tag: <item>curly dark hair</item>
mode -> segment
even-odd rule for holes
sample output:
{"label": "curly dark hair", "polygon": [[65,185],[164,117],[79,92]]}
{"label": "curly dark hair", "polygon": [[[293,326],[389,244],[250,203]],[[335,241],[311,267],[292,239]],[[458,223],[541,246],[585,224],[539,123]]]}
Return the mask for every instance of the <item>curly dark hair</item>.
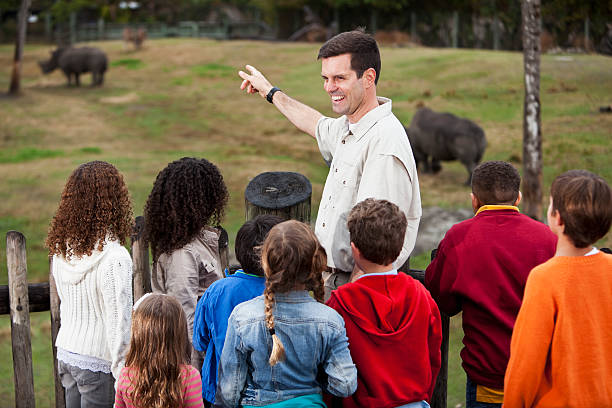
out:
{"label": "curly dark hair", "polygon": [[215,226],[220,224],[228,198],[228,192],[220,171],[214,164],[205,159],[184,157],[169,164],[158,174],[144,209],[145,223],[145,236],[151,245],[154,259],[164,253],[169,253],[186,245],[207,225]]}
{"label": "curly dark hair", "polygon": [[66,258],[73,256],[91,255],[93,249],[102,250],[104,246],[107,235],[125,245],[126,237],[132,232],[133,218],[130,196],[122,175],[113,165],[102,161],[94,161],[80,165],[69,177],[62,193],[58,209],[51,222],[45,245],[48,247],[51,255],[62,255]]}

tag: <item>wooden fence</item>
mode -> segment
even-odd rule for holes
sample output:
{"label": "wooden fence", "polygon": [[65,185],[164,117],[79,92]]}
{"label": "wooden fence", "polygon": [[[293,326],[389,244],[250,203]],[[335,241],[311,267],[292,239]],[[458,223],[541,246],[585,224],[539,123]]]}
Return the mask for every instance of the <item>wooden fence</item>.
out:
{"label": "wooden fence", "polygon": [[[15,393],[15,408],[34,408],[35,401],[29,312],[50,311],[51,325],[51,341],[53,349],[53,362],[55,382],[55,408],[65,408],[64,390],[58,377],[55,341],[60,325],[59,306],[60,302],[53,277],[51,273],[52,261],[50,257],[49,283],[28,284],[27,275],[26,238],[18,231],[9,231],[6,236],[6,246],[8,277],[8,286],[0,285],[0,315],[10,314]],[[149,246],[143,237],[144,217],[136,217],[134,232],[131,238],[131,251],[133,263],[133,290],[134,302],[151,290],[150,281]],[[448,368],[449,318],[443,314],[442,323],[443,338],[442,345],[442,364],[431,402],[431,408],[446,408]],[[223,267],[228,267],[228,242],[226,232],[220,239],[221,262]],[[408,274],[423,283],[424,277],[424,270],[409,270]],[[275,185],[274,195],[287,186]],[[304,201],[301,197],[299,202],[287,205],[305,206]],[[268,208],[257,212],[277,212],[278,209]],[[310,207],[310,197],[306,206]],[[263,189],[269,192],[273,189]]]}

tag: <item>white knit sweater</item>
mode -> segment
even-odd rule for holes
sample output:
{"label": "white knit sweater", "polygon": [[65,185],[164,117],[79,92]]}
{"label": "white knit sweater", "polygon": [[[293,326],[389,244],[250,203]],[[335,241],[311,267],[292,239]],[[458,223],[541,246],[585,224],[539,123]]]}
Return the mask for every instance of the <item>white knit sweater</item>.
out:
{"label": "white knit sweater", "polygon": [[123,366],[130,337],[132,298],[132,262],[128,251],[116,241],[108,239],[102,251],[93,251],[91,256],[73,257],[67,260],[62,256],[54,255],[52,271],[60,300],[60,312],[61,324],[56,341],[57,347],[76,354],[93,357],[110,362],[112,374],[117,379]]}

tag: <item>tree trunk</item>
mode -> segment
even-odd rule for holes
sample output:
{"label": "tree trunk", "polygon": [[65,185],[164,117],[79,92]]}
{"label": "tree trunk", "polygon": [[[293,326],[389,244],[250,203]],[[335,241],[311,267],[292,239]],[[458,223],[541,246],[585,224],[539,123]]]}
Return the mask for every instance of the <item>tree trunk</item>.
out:
{"label": "tree trunk", "polygon": [[535,219],[540,219],[542,211],[542,192],[541,187],[542,167],[541,107],[539,94],[540,82],[540,59],[541,47],[540,43],[541,23],[541,0],[523,0],[522,7],[523,42],[525,86],[523,132],[523,181],[524,213]]}
{"label": "tree trunk", "polygon": [[26,37],[27,21],[31,0],[22,0],[18,14],[17,25],[17,33],[13,65],[12,73],[9,91],[9,95],[17,95],[20,91],[20,81],[23,50],[25,43]]}

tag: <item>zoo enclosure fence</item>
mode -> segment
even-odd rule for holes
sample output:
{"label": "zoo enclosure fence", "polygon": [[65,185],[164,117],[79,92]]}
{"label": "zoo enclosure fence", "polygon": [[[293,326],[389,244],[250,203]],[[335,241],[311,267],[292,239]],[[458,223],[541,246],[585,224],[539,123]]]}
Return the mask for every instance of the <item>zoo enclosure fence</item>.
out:
{"label": "zoo enclosure fence", "polygon": [[[9,231],[6,235],[6,248],[8,279],[8,285],[0,285],[0,315],[10,314],[15,396],[15,404],[17,408],[34,408],[35,402],[30,323],[30,312],[50,311],[51,325],[51,341],[53,352],[53,364],[55,388],[55,408],[65,408],[65,395],[57,370],[57,365],[55,341],[60,327],[59,299],[52,273],[52,258],[49,259],[49,282],[28,284],[27,273],[26,237],[18,231]],[[133,263],[133,298],[134,302],[151,290],[149,255],[149,246],[143,237],[144,225],[144,218],[140,215],[136,220],[130,244]],[[442,314],[442,325],[443,339],[441,348],[442,362],[431,402],[431,408],[446,408],[447,392],[449,332],[449,317]],[[298,201],[286,203],[274,208],[259,206],[245,198],[247,220],[261,213],[274,213],[291,218],[298,214],[310,218],[310,189],[307,199],[300,197]],[[259,195],[271,194],[278,195],[280,190],[287,190],[286,174],[275,172],[281,175],[267,184],[278,183],[273,186],[263,187]],[[223,231],[219,240],[221,264],[224,269],[229,267],[229,249],[227,233]],[[408,270],[408,274],[423,283],[424,277],[424,270]]]}

